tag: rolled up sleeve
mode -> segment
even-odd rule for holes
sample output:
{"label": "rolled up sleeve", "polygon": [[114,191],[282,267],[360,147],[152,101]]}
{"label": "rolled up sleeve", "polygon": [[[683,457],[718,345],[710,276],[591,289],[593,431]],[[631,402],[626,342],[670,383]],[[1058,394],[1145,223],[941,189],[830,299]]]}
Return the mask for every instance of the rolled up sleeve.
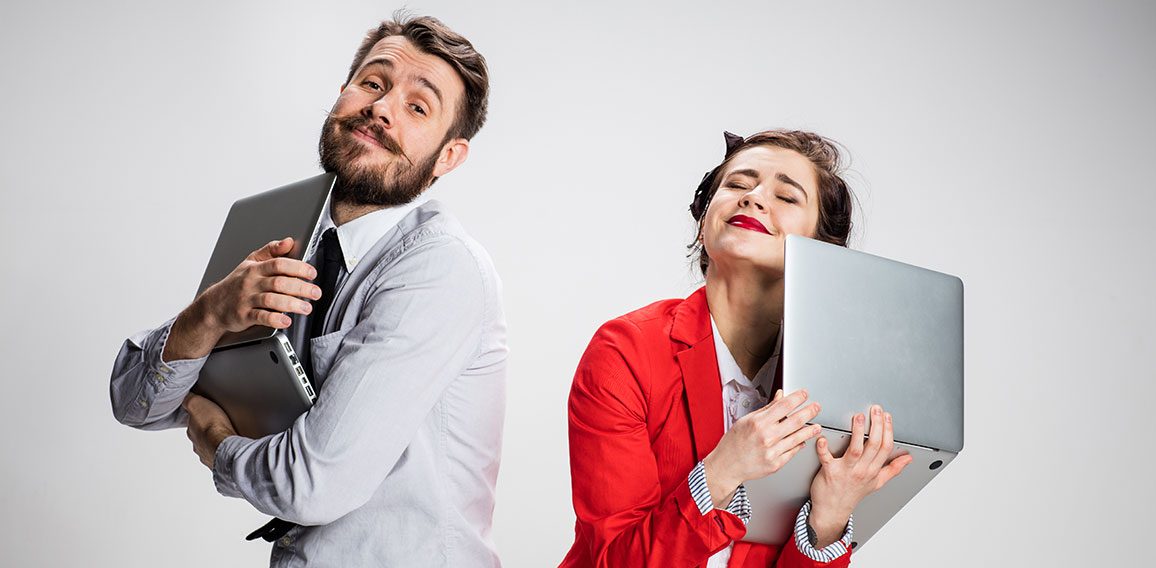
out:
{"label": "rolled up sleeve", "polygon": [[115,418],[123,424],[147,430],[186,426],[188,414],[179,406],[196,381],[207,357],[167,362],[162,362],[162,355],[175,317],[153,330],[141,331],[125,340],[114,362],[110,383],[110,397]]}

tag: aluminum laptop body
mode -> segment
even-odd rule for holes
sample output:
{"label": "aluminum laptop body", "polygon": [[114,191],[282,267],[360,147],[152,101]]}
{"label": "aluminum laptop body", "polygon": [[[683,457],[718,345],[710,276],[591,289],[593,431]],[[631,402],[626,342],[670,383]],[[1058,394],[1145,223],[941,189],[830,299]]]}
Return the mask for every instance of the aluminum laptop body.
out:
{"label": "aluminum laptop body", "polygon": [[[223,408],[240,435],[256,438],[285,430],[316,401],[316,393],[286,334],[269,327],[255,326],[241,332],[226,334],[210,354],[193,390],[215,402]],[[229,274],[251,253],[272,241],[289,236],[294,238],[294,246],[288,257],[301,261],[313,240],[336,176],[326,173],[239,200],[231,207],[197,292],[197,296]]]}
{"label": "aluminum laptop body", "polygon": [[251,438],[258,438],[285,430],[316,401],[316,393],[286,335],[277,330],[272,336],[258,340],[216,349],[210,354],[203,367],[193,390],[217,403],[225,411],[238,434]]}
{"label": "aluminum laptop body", "polygon": [[[863,499],[854,512],[853,548],[860,548],[963,449],[963,285],[960,278],[791,234],[786,240],[783,339],[783,388],[786,393],[803,387],[823,408],[811,423],[820,424],[834,456],[840,456],[850,442],[851,418],[859,412],[869,417],[870,405],[879,404],[894,417],[895,449],[891,457],[909,453],[915,460],[883,488]],[[820,466],[813,440],[777,473],[745,484],[753,511],[745,540],[780,545],[792,539],[796,513],[809,496],[809,487]]]}

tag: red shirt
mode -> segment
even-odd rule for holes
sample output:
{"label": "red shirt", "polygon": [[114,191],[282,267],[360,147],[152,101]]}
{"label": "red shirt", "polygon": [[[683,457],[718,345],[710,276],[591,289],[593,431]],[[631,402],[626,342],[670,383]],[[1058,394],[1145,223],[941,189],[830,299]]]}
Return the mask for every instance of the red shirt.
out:
{"label": "red shirt", "polygon": [[849,565],[849,553],[828,564],[806,558],[791,541],[782,548],[741,541],[746,529],[739,517],[718,508],[702,515],[691,496],[686,476],[717,444],[724,431],[721,385],[704,287],[687,298],[660,301],[605,323],[596,333],[577,367],[569,400],[569,440],[573,501],[577,518],[575,542],[560,566],[565,567],[703,567],[711,555],[737,540],[728,567],[767,567],[792,568]]}

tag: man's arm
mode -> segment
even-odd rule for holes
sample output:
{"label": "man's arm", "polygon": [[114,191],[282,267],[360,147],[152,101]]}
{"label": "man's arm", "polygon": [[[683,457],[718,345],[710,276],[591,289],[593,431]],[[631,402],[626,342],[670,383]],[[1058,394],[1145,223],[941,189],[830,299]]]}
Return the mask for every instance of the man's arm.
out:
{"label": "man's arm", "polygon": [[124,424],[145,429],[157,429],[184,425],[187,418],[178,406],[194,384],[208,354],[226,332],[244,330],[256,324],[285,329],[291,321],[286,312],[308,314],[312,306],[302,298],[319,298],[319,287],[302,280],[315,278],[316,272],[308,263],[283,257],[292,250],[293,240],[289,238],[272,242],[249,255],[231,274],[209,288],[175,318],[156,329],[136,334],[125,341],[115,361],[110,382],[110,396],[115,417]]}
{"label": "man's arm", "polygon": [[194,359],[206,356],[227,332],[239,332],[254,326],[264,326],[280,329],[287,328],[292,322],[287,313],[309,314],[312,307],[308,299],[319,299],[320,287],[304,281],[316,278],[316,270],[306,262],[283,257],[293,249],[293,238],[286,238],[279,241],[274,241],[252,253],[227,276],[207,289],[176,318],[162,356],[163,361]]}
{"label": "man's arm", "polygon": [[464,372],[476,358],[481,347],[483,330],[497,315],[495,280],[465,243],[448,235],[413,245],[377,276],[353,328],[315,339],[314,348],[340,342],[315,405],[287,431],[257,440],[236,436],[227,437],[216,450],[213,469],[218,492],[245,499],[262,512],[303,525],[326,524],[365,504],[396,464],[448,386]]}
{"label": "man's arm", "polygon": [[166,363],[161,360],[161,355],[170,333],[174,318],[155,329],[137,333],[125,340],[116,358],[111,374],[110,397],[115,418],[121,423],[138,428],[149,430],[184,426],[188,418],[180,408],[180,403],[196,381],[206,358],[173,360]]}

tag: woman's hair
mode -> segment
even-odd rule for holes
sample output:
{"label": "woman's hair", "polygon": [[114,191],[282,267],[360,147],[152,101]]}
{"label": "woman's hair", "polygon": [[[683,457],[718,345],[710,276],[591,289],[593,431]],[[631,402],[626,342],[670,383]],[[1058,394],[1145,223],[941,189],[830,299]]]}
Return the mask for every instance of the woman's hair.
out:
{"label": "woman's hair", "polygon": [[690,210],[697,223],[695,241],[688,245],[691,255],[698,253],[699,266],[704,276],[710,259],[698,238],[702,234],[705,212],[722,180],[721,172],[725,171],[734,158],[745,149],[757,146],[770,146],[795,151],[808,159],[812,164],[818,181],[819,215],[815,238],[819,240],[845,247],[851,230],[854,195],[843,177],[844,167],[836,142],[814,133],[794,130],[766,130],[745,138],[726,132],[727,149],[723,162],[707,173],[697,189]]}

